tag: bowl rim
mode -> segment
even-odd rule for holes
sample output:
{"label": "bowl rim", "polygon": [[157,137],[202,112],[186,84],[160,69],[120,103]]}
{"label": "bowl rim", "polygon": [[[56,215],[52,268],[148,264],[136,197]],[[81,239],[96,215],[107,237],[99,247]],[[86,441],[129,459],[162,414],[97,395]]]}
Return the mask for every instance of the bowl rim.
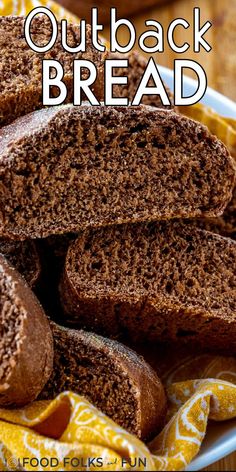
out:
{"label": "bowl rim", "polygon": [[[207,87],[206,92],[201,102],[208,106],[213,108],[216,112],[223,116],[236,119],[236,103],[232,100],[211,88],[212,87]],[[163,66],[158,65],[158,69],[162,77],[164,82],[173,90],[174,78],[174,74],[172,70]],[[186,96],[191,95],[196,89],[198,85],[197,80],[184,76],[183,86]]]}

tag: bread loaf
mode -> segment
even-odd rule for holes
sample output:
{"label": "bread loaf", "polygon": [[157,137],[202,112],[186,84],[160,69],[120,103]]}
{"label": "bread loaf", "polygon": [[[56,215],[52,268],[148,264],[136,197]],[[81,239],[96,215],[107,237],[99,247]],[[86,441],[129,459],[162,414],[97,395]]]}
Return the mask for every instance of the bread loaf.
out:
{"label": "bread loaf", "polygon": [[10,266],[4,257],[0,254],[0,284],[1,298],[0,321],[1,334],[0,351],[0,406],[21,406],[34,400],[40,393],[51,374],[53,362],[53,342],[51,330],[47,319],[39,303],[33,293],[18,272]]}
{"label": "bread loaf", "polygon": [[231,198],[235,179],[235,165],[225,146],[202,125],[168,110],[162,110],[142,105],[138,107],[92,107],[86,103],[80,107],[68,105],[40,110],[19,119],[10,125],[0,130],[0,235],[20,239],[44,237],[54,234],[77,232],[88,227],[96,227],[122,223],[185,217],[216,216],[220,215]]}
{"label": "bread loaf", "polygon": [[88,332],[67,329],[51,323],[54,339],[54,362],[53,373],[40,398],[46,399],[53,398],[59,393],[66,390],[71,390],[84,396],[121,426],[137,436],[147,440],[158,432],[163,425],[166,411],[166,399],[163,387],[158,377],[147,363],[133,351],[121,344]]}
{"label": "bread loaf", "polygon": [[65,320],[71,324],[113,336],[122,336],[135,341],[175,341],[179,340],[183,343],[195,343],[199,346],[210,348],[223,349],[226,345],[232,352],[236,352],[236,242],[193,226],[176,221],[135,225],[125,225],[83,233],[70,247],[67,255],[64,273],[60,288],[62,304],[64,308]]}

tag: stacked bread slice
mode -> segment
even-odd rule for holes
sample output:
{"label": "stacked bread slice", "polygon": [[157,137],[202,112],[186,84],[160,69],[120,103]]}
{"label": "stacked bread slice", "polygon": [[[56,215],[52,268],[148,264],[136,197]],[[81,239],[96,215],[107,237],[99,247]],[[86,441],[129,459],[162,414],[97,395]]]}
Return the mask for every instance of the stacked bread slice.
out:
{"label": "stacked bread slice", "polygon": [[65,328],[51,322],[55,352],[53,373],[40,395],[39,399],[52,399],[59,393],[69,389],[83,395],[119,424],[129,431],[146,440],[148,439],[163,426],[166,412],[166,399],[164,389],[159,379],[152,368],[139,356],[133,351],[118,342],[102,337],[90,332]]}
{"label": "stacked bread slice", "polygon": [[77,232],[84,229],[126,223],[207,216],[217,216],[222,213],[231,198],[235,177],[235,165],[225,146],[202,125],[169,110],[162,110],[142,105],[135,107],[119,107],[93,106],[85,103],[79,107],[68,105],[46,108],[20,118],[0,131],[0,170],[2,191],[0,197],[2,212],[0,216],[0,233],[9,238],[37,238],[70,232]]}
{"label": "stacked bread slice", "polygon": [[236,288],[236,245],[234,241],[178,221],[124,225],[82,233],[69,248],[62,280],[60,285],[61,299],[67,322],[76,325],[88,326],[94,330],[114,336],[122,336],[131,341],[178,341],[221,350],[227,346],[236,352],[236,324],[235,320],[236,304],[235,292]]}
{"label": "stacked bread slice", "polygon": [[[26,279],[28,285],[1,255],[0,280],[3,301],[0,312],[0,323],[3,335],[0,353],[0,404],[19,405],[37,398],[52,398],[65,389],[71,389],[85,396],[126,429],[144,439],[150,438],[162,425],[166,407],[166,398],[160,380],[144,360],[119,342],[107,338],[117,338],[128,343],[132,341],[180,343],[195,343],[203,347],[236,351],[236,241],[204,229],[211,222],[201,218],[219,218],[231,201],[235,182],[235,162],[224,145],[201,124],[180,115],[173,107],[165,110],[154,97],[137,107],[120,107],[92,106],[85,102],[79,107],[68,104],[58,107],[43,108],[40,101],[41,85],[40,57],[28,50],[22,35],[24,18],[0,18],[3,80],[1,84],[0,103],[1,124],[9,124],[0,130],[0,250]],[[144,60],[135,53],[130,56],[129,85],[122,95],[129,96],[137,85]],[[57,42],[49,57],[58,57],[68,66],[67,83],[71,84],[70,67],[74,56],[63,54]],[[48,23],[38,18],[33,32],[42,43],[48,39]],[[104,57],[92,50],[89,28],[87,56],[95,61],[102,76]],[[19,372],[31,372],[24,385],[18,386]],[[72,39],[80,36],[78,27],[72,24],[69,28]],[[38,296],[50,320],[46,318],[43,308],[31,291],[37,286]],[[14,51],[10,43],[15,38]]]}

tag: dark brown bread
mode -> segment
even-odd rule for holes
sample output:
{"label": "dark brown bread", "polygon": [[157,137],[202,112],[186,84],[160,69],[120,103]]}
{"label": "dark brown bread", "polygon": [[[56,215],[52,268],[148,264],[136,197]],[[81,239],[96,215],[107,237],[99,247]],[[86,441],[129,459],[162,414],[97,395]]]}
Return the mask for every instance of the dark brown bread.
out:
{"label": "dark brown bread", "polygon": [[236,187],[233,193],[233,198],[227,206],[222,216],[215,218],[206,218],[195,221],[201,227],[214,232],[233,239],[236,239]]}
{"label": "dark brown bread", "polygon": [[163,387],[159,379],[149,365],[133,351],[121,344],[88,332],[67,329],[51,323],[54,339],[54,366],[53,373],[40,398],[53,398],[59,393],[66,390],[71,390],[84,396],[121,426],[139,437],[146,440],[155,435],[163,425],[166,411],[166,399]]}
{"label": "dark brown bread", "polygon": [[[131,51],[128,55],[111,53],[108,54],[108,59],[128,59],[129,63],[128,72],[128,86],[115,86],[115,95],[121,97],[127,97],[131,102],[136,92],[148,62],[146,58],[137,51]],[[198,226],[225,236],[236,238],[236,188],[232,199],[226,208],[222,216],[215,218],[205,218],[201,220],[195,220]],[[151,95],[145,95],[142,100],[142,104],[162,108],[174,108],[177,112],[177,107],[174,107],[174,100],[171,91],[165,86],[167,92],[171,103],[170,107],[163,106],[159,96]],[[119,76],[125,75],[127,70],[126,68],[120,68],[118,69],[114,69],[114,75]],[[149,86],[153,86],[153,82],[150,82]],[[233,154],[232,157],[236,158]]]}
{"label": "dark brown bread", "polygon": [[67,256],[63,279],[60,287],[61,301],[64,307],[65,319],[71,324],[115,336],[125,336],[136,341],[177,341],[193,343],[210,348],[223,348],[227,344],[228,349],[236,352],[236,242],[181,222],[176,221],[114,227],[83,234],[70,246]]}
{"label": "dark brown bread", "polygon": [[[128,68],[114,68],[113,74],[118,77],[127,75],[128,79],[128,84],[119,86],[120,85],[115,86],[114,91],[115,96],[128,98],[130,102],[132,102],[148,63],[147,59],[141,55],[138,51],[132,51],[127,55],[121,55],[113,53],[109,53],[108,59],[128,59],[129,63]],[[174,99],[172,94],[166,85],[165,88],[170,100],[170,106],[164,106],[161,100],[159,95],[144,95],[142,100],[142,104],[156,107],[170,109],[174,108]],[[148,85],[152,87],[154,86],[154,82],[150,80]]]}
{"label": "dark brown bread", "polygon": [[[236,186],[233,192],[233,196],[231,200],[225,209],[223,214],[216,218],[204,218],[196,221],[196,225],[207,230],[215,232],[224,236],[229,237],[236,239]],[[227,146],[229,150],[231,155],[236,163],[236,148],[230,141],[229,136],[225,136],[225,142],[229,141],[228,142]],[[179,111],[184,113],[186,116],[191,115],[191,107],[179,107]],[[190,112],[186,110],[189,108]]]}
{"label": "dark brown bread", "polygon": [[35,288],[39,281],[41,274],[41,263],[39,254],[36,245],[33,241],[12,241],[0,238],[0,252],[16,269],[25,279],[28,284],[31,288]]}
{"label": "dark brown bread", "polygon": [[77,232],[88,227],[96,227],[121,223],[185,217],[219,216],[231,198],[235,180],[235,165],[225,146],[202,125],[168,110],[163,110],[142,105],[138,107],[92,107],[86,103],[80,107],[68,105],[40,110],[17,120],[0,131],[0,235],[20,239],[34,238],[69,232]]}
{"label": "dark brown bread", "polygon": [[[199,226],[208,230],[215,232],[224,236],[229,237],[236,239],[236,186],[233,192],[233,196],[222,215],[216,218],[203,218],[196,221]],[[234,150],[232,147],[232,156],[236,163],[236,147]]]}
{"label": "dark brown bread", "polygon": [[[86,35],[86,53],[78,53],[72,54],[64,50],[61,44],[61,37],[60,26],[57,40],[53,48],[48,53],[35,53],[26,43],[23,30],[25,17],[10,16],[8,17],[0,17],[0,47],[1,53],[0,62],[1,72],[0,95],[0,126],[10,123],[18,117],[37,109],[42,108],[42,59],[57,59],[63,66],[65,74],[63,79],[67,87],[68,91],[67,102],[73,101],[73,63],[74,59],[84,59],[92,61],[97,66],[98,77],[94,86],[93,90],[98,99],[103,99],[104,66],[103,65],[106,53],[100,53],[92,46],[91,31],[91,27],[87,26]],[[51,37],[52,26],[50,22],[45,15],[41,15],[34,18],[32,22],[31,32],[32,40],[39,46],[47,44]],[[80,26],[68,23],[68,43],[72,48],[79,44],[80,40]],[[88,72],[84,69],[83,76],[85,77]],[[58,90],[56,88],[53,93],[58,94]]]}
{"label": "dark brown bread", "polygon": [[[196,224],[200,227],[205,229],[227,237],[232,237],[230,238],[236,239],[236,186],[233,192],[233,196],[231,200],[225,209],[223,214],[221,216],[214,218],[203,218],[199,220],[196,220]],[[236,163],[236,147],[228,146],[230,150],[231,155]]]}
{"label": "dark brown bread", "polygon": [[0,254],[0,286],[1,296],[0,325],[1,331],[0,354],[0,406],[20,406],[32,401],[38,396],[51,375],[53,362],[53,342],[51,330],[47,319],[38,301],[26,283],[17,271],[11,267],[4,257]]}

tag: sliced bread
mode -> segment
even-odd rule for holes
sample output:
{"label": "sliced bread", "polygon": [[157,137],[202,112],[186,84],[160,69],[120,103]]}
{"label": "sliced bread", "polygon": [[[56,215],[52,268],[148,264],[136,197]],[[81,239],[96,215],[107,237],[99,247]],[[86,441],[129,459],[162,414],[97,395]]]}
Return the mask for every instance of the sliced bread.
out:
{"label": "sliced bread", "polygon": [[18,406],[23,405],[32,401],[38,396],[51,375],[53,362],[53,342],[51,330],[47,319],[38,301],[24,280],[16,270],[11,267],[4,257],[0,254],[0,290],[1,294],[0,319],[1,340],[0,343],[0,406]]}
{"label": "sliced bread", "polygon": [[113,336],[124,336],[135,341],[177,341],[195,343],[204,347],[221,349],[226,346],[236,353],[236,242],[193,226],[176,221],[172,222],[126,225],[83,233],[70,247],[67,255],[63,278],[60,286],[61,300],[64,310],[66,321],[77,326],[83,327]]}
{"label": "sliced bread", "polygon": [[0,130],[0,206],[0,235],[20,239],[34,238],[69,232],[77,232],[88,227],[97,227],[120,223],[158,220],[185,217],[217,216],[221,214],[231,198],[235,180],[235,165],[225,146],[202,125],[170,110],[163,110],[142,105],[138,107],[92,107],[86,103],[80,107],[68,105],[40,110],[21,118]]}
{"label": "sliced bread", "polygon": [[39,398],[50,399],[67,389],[84,396],[121,426],[142,439],[150,439],[163,426],[166,410],[166,399],[164,390],[160,380],[149,365],[133,351],[121,344],[88,332],[67,329],[51,323],[54,340],[54,364],[52,376]]}
{"label": "sliced bread", "polygon": [[[73,65],[74,59],[83,59],[92,61],[96,66],[98,74],[93,90],[98,99],[103,99],[104,81],[104,60],[106,53],[101,53],[95,49],[92,43],[92,35],[91,28],[88,24],[86,32],[86,53],[77,52],[73,54],[64,50],[61,44],[61,33],[60,24],[58,24],[58,36],[54,46],[47,53],[35,53],[27,44],[24,35],[24,25],[25,17],[21,16],[9,16],[5,17],[0,17],[0,48],[1,52],[0,63],[1,76],[0,93],[0,127],[11,122],[20,116],[42,107],[42,59],[51,59],[60,61],[64,69],[64,81],[68,89],[67,102],[73,101]],[[45,15],[34,17],[31,24],[31,36],[33,41],[39,46],[43,46],[48,43],[51,38],[52,27],[50,22]],[[67,43],[72,47],[77,46],[80,42],[80,26],[68,23]],[[56,96],[59,92],[55,87],[53,92]],[[85,68],[83,72],[83,78],[88,73]]]}

